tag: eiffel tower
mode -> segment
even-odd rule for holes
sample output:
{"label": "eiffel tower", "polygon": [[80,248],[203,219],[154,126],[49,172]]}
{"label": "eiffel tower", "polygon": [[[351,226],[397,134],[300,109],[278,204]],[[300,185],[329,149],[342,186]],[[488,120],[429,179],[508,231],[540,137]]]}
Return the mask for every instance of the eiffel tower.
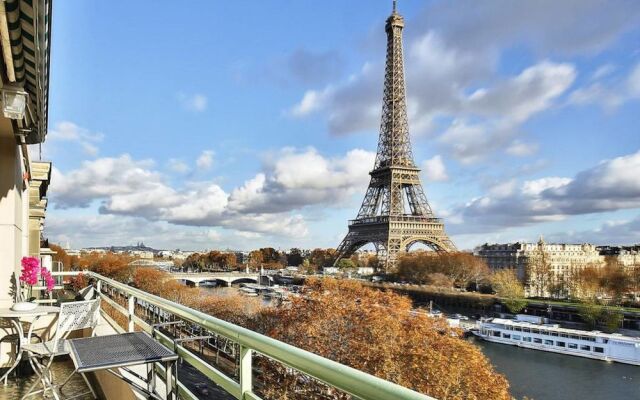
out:
{"label": "eiffel tower", "polygon": [[393,0],[393,13],[386,19],[387,47],[382,116],[377,153],[373,170],[370,172],[371,180],[356,219],[349,221],[349,231],[337,249],[336,265],[341,258],[348,258],[358,249],[369,242],[373,244],[387,273],[395,269],[398,254],[409,249],[414,243],[422,242],[437,251],[455,251],[456,248],[445,232],[442,220],[435,217],[424,193],[419,176],[420,171],[414,162],[409,134],[406,103],[403,57],[402,32],[404,25],[404,18],[396,11],[396,0]]}

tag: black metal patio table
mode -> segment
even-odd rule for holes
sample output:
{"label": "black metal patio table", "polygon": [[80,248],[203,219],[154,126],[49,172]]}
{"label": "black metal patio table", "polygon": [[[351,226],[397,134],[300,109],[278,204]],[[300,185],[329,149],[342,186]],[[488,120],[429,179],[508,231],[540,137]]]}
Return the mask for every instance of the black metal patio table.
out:
{"label": "black metal patio table", "polygon": [[[69,340],[71,352],[71,357],[78,373],[83,373],[106,370],[128,383],[135,390],[157,399],[164,399],[155,392],[155,363],[162,363],[165,367],[166,400],[177,399],[177,365],[178,355],[173,351],[163,345],[146,333],[142,332],[127,333]],[[115,370],[122,368],[129,373],[142,380],[147,384],[146,389]],[[143,377],[127,368],[135,365],[147,365],[147,378]]]}

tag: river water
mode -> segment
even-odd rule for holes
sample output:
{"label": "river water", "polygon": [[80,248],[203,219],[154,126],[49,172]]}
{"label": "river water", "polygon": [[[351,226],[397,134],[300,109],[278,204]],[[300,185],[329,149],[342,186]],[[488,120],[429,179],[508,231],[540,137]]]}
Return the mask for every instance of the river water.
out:
{"label": "river water", "polygon": [[511,386],[511,394],[518,400],[525,398],[538,400],[640,400],[640,366],[621,364],[551,353],[488,342],[473,338],[469,339],[480,347],[485,355],[490,359],[496,370],[506,376]]}

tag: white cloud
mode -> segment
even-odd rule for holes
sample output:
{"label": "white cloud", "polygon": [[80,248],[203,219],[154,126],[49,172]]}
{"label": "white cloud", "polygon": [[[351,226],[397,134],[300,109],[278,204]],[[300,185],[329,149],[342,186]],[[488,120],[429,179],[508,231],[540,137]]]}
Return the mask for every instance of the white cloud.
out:
{"label": "white cloud", "polygon": [[550,177],[527,181],[519,185],[512,183],[498,190],[474,199],[457,209],[454,213],[461,215],[464,222],[457,230],[471,229],[479,231],[490,231],[504,227],[518,226],[545,221],[555,221],[571,215],[577,215],[636,208],[640,207],[640,181],[636,178],[640,173],[640,151],[632,154],[604,161],[593,167],[576,174],[574,178],[558,177]]}
{"label": "white cloud", "polygon": [[579,88],[572,92],[569,98],[570,104],[580,105],[599,104],[608,111],[612,111],[624,103],[625,97],[622,93],[611,90],[603,84],[599,82],[596,82],[588,86]]}
{"label": "white cloud", "polygon": [[538,149],[538,145],[534,143],[527,143],[516,140],[509,145],[506,150],[506,153],[514,156],[523,157],[533,155]]}
{"label": "white cloud", "polygon": [[207,238],[211,240],[213,242],[218,242],[222,239],[222,235],[217,231],[213,230],[208,230],[207,233]]}
{"label": "white cloud", "polygon": [[47,217],[46,234],[51,242],[63,244],[69,243],[74,248],[85,246],[131,245],[141,241],[155,248],[165,249],[200,250],[213,247],[223,247],[233,246],[234,242],[230,242],[216,230],[207,228],[180,226],[160,221],[150,221],[143,218],[108,214],[86,215],[50,213]]}
{"label": "white cloud", "polygon": [[445,181],[449,179],[445,166],[440,155],[436,155],[430,159],[424,161],[422,168],[423,173],[427,180],[440,182]]}
{"label": "white cloud", "polygon": [[189,166],[183,161],[179,159],[176,159],[172,158],[168,160],[168,167],[171,171],[183,174],[189,172],[190,170]]}
{"label": "white cloud", "polygon": [[[599,105],[607,111],[611,112],[626,102],[635,99],[640,98],[640,63],[637,63],[626,76],[615,76],[608,79],[609,80],[596,79],[588,85],[579,88],[573,91],[569,98],[569,103],[576,105]],[[601,78],[607,78],[606,74]]]}
{"label": "white cloud", "polygon": [[[640,21],[640,6],[635,0],[625,0],[613,2],[598,0],[541,0],[522,2],[516,2],[500,0],[488,0],[481,2],[473,0],[460,0],[455,2],[429,3],[417,20],[409,22],[418,30],[427,28],[440,30],[448,43],[459,43],[466,48],[488,50],[498,48],[508,48],[517,44],[521,47],[530,48],[540,53],[570,55],[582,54],[593,55],[603,50],[623,33],[637,26]],[[593,23],[585,24],[585,21],[598,21]]]}
{"label": "white cloud", "polygon": [[617,69],[615,65],[608,63],[597,68],[594,72],[591,77],[592,80],[598,80],[607,76],[611,74]]}
{"label": "white cloud", "polygon": [[134,161],[127,153],[117,158],[100,158],[95,160],[83,162],[81,167],[64,174],[54,166],[52,172],[51,195],[54,200],[58,208],[87,207],[94,199],[140,191],[156,192],[157,188],[162,186],[160,173],[150,170],[154,163],[150,160]]}
{"label": "white cloud", "polygon": [[204,170],[209,169],[211,168],[213,164],[213,160],[214,152],[210,150],[204,150],[196,160],[196,164],[198,168]]}
{"label": "white cloud", "polygon": [[634,218],[625,220],[612,220],[606,221],[598,227],[594,229],[575,232],[556,232],[546,236],[551,240],[564,241],[570,241],[578,243],[592,243],[602,245],[631,245],[639,243],[640,233],[640,215]]}
{"label": "white cloud", "polygon": [[178,93],[178,100],[186,110],[196,112],[201,112],[205,111],[207,107],[208,101],[207,97],[203,94],[190,94]]}
{"label": "white cloud", "polygon": [[502,117],[514,123],[524,122],[533,115],[548,108],[553,100],[565,92],[575,79],[576,73],[575,68],[570,64],[564,63],[558,64],[547,61],[543,61],[524,70],[518,75],[501,82],[489,89],[478,89],[465,99],[463,109],[471,114]]}
{"label": "white cloud", "polygon": [[375,153],[357,149],[352,150],[343,157],[330,159],[323,157],[313,147],[301,152],[291,149],[282,150],[273,161],[267,162],[264,171],[248,181],[242,186],[232,191],[229,201],[229,207],[234,210],[245,212],[278,212],[318,204],[329,204],[336,205],[345,200],[352,194],[363,191],[368,181],[368,173],[373,164]]}
{"label": "white cloud", "polygon": [[312,148],[300,151],[288,147],[278,153],[274,159],[266,163],[263,171],[229,194],[214,182],[185,182],[182,187],[172,187],[164,175],[153,169],[154,163],[150,160],[136,161],[126,154],[115,158],[100,158],[90,162],[86,160],[79,168],[64,173],[55,168],[53,172],[51,194],[52,204],[59,209],[84,208],[98,205],[100,214],[143,218],[152,222],[160,222],[186,226],[221,227],[239,231],[278,236],[304,237],[308,232],[304,218],[292,211],[310,206],[325,205],[336,206],[354,193],[363,191],[367,181],[368,171],[373,164],[374,154],[358,149],[350,151],[343,157],[325,158]]}
{"label": "white cloud", "polygon": [[630,95],[636,97],[640,97],[640,64],[639,62],[632,70],[627,80],[627,84],[629,88]]}
{"label": "white cloud", "polygon": [[[472,0],[462,0],[462,4],[429,3],[419,15],[407,21],[405,44],[407,93],[411,131],[415,134],[439,132],[448,128],[440,126],[453,120],[475,129],[464,132],[473,138],[474,144],[448,144],[446,138],[441,139],[444,148],[465,163],[479,162],[489,154],[510,149],[511,154],[519,155],[532,152],[533,146],[526,148],[513,142],[522,133],[521,124],[533,116],[550,108],[562,97],[574,82],[576,74],[574,65],[545,61],[531,65],[516,76],[507,79],[498,69],[502,50],[519,45],[563,60],[567,54],[594,54],[603,50],[624,32],[635,27],[640,20],[640,6],[632,1],[624,1],[613,5],[599,0],[571,0],[560,2],[545,0],[516,4],[497,0],[478,3]],[[326,116],[329,130],[333,135],[376,130],[379,126],[384,68],[382,47],[380,51],[374,63],[367,61],[359,72],[320,88],[309,88],[289,112],[299,117],[322,111]],[[592,75],[595,80],[607,77],[614,72],[615,66],[604,64]],[[375,36],[376,44],[382,43],[381,34]],[[606,102],[612,104],[617,101],[612,95]],[[583,24],[589,20],[597,20],[599,24]],[[498,128],[499,134],[492,133]]]}
{"label": "white cloud", "polygon": [[318,110],[323,106],[323,102],[330,92],[330,89],[327,89],[323,92],[319,92],[314,90],[310,90],[306,92],[300,102],[291,108],[291,114],[296,117],[300,117],[308,115]]}
{"label": "white cloud", "polygon": [[80,146],[85,154],[94,157],[99,153],[99,149],[96,143],[102,142],[104,135],[100,133],[94,133],[71,122],[67,121],[63,121],[56,124],[54,128],[50,130],[47,137],[49,141],[58,142],[73,142]]}
{"label": "white cloud", "polygon": [[[468,164],[480,161],[493,152],[504,151],[521,132],[520,125],[535,115],[551,107],[556,99],[563,95],[575,80],[576,72],[572,64],[542,61],[525,69],[513,77],[489,79],[494,62],[493,57],[470,50],[465,50],[447,45],[439,34],[431,30],[408,44],[407,62],[408,106],[411,132],[436,132],[438,121],[450,120],[454,121],[438,139],[445,150],[463,163]],[[292,107],[291,114],[300,117],[321,111],[326,112],[330,133],[341,134],[376,129],[379,125],[381,105],[383,71],[380,63],[365,65],[358,73],[336,85],[328,85],[324,89],[307,91],[299,103]],[[518,155],[534,149],[534,144],[527,147],[511,145],[511,154]],[[493,83],[489,86],[478,88],[473,84],[485,80]]]}
{"label": "white cloud", "polygon": [[238,236],[243,238],[250,239],[255,239],[261,237],[261,234],[253,232],[241,231],[236,231],[233,233]]}

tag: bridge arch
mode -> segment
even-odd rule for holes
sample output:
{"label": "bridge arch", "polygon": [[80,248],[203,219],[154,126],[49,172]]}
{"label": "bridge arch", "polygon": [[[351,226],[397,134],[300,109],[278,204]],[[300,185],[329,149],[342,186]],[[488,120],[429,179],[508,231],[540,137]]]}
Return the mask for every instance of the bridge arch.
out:
{"label": "bridge arch", "polygon": [[230,281],[230,285],[234,284],[245,283],[258,283],[258,280],[254,278],[246,277],[240,277],[242,278],[237,278]]}

